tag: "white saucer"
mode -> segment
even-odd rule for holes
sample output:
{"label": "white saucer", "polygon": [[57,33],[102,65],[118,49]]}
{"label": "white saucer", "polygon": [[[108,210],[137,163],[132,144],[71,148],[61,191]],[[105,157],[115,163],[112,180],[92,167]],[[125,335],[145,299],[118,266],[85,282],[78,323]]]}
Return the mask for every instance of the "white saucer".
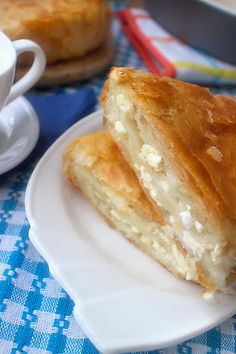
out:
{"label": "white saucer", "polygon": [[25,159],[32,151],[39,137],[39,123],[37,115],[30,103],[24,97],[20,97],[4,108],[0,114],[0,175],[10,170],[15,167]]}

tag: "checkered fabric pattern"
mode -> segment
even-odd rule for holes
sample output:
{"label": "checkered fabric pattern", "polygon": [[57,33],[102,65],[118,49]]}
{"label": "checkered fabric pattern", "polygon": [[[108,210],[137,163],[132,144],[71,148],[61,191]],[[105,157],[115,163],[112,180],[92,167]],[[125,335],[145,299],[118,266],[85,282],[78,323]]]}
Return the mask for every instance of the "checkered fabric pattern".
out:
{"label": "checkered fabric pattern", "polygon": [[[24,203],[25,192],[28,180],[36,163],[28,163],[1,177],[0,178],[0,354],[15,353],[25,353],[40,354],[53,353],[92,354],[98,352],[77,324],[73,316],[73,303],[69,297],[56,281],[50,275],[47,264],[31,244],[28,237],[29,226],[25,216]],[[169,348],[154,351],[154,353],[170,354],[179,353],[198,353],[225,354],[236,353],[236,315],[223,324],[191,340]],[[132,66],[138,68],[145,69],[143,63],[121,31],[118,23],[115,19],[113,26],[113,30],[117,48],[114,65],[121,66]],[[98,98],[106,73],[82,85],[93,87]],[[231,90],[215,88],[214,92],[236,95],[236,88]],[[72,91],[77,90],[79,86],[67,88]]]}

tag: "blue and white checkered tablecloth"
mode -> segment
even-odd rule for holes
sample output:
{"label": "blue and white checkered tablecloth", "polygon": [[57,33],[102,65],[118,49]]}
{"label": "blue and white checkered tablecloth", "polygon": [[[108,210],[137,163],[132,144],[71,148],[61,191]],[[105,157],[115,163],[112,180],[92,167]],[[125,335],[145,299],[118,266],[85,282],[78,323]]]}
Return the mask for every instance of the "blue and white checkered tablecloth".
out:
{"label": "blue and white checkered tablecloth", "polygon": [[[28,238],[29,226],[25,215],[24,204],[24,199],[27,183],[34,167],[34,162],[29,165],[24,165],[5,175],[0,178],[0,308],[0,354],[15,353],[30,353],[34,354],[53,353],[70,353],[92,354],[98,352],[77,324],[72,314],[74,305],[70,298],[56,281],[50,275],[47,264],[34,248]],[[153,351],[157,353],[167,354],[176,353],[221,353],[225,354],[236,353],[236,315],[221,325],[193,339],[169,348]],[[121,31],[118,23],[114,21],[113,30],[117,48],[114,65],[119,66],[130,66],[145,69],[142,62]],[[106,73],[82,85],[93,87],[98,98],[105,78]],[[214,92],[236,95],[236,89],[217,88]],[[82,87],[78,85],[66,89],[73,91]],[[60,92],[64,89],[58,88],[55,92]]]}

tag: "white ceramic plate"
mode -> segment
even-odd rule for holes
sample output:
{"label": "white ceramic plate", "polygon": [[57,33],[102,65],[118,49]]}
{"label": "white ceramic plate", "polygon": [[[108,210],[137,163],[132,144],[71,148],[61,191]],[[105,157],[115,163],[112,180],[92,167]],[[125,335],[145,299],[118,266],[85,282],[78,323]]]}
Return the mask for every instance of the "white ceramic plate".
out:
{"label": "white ceramic plate", "polygon": [[205,302],[200,295],[201,289],[196,285],[177,279],[160,265],[141,252],[108,226],[88,202],[81,195],[79,191],[75,191],[67,181],[62,172],[62,157],[65,147],[74,137],[98,130],[102,127],[102,114],[100,110],[80,121],[67,131],[47,152],[37,166],[30,180],[26,195],[26,212],[31,226],[30,237],[32,242],[49,264],[50,271],[71,297],[75,303],[74,314],[85,333],[102,353],[113,353],[154,349],[169,346],[187,339],[209,329],[223,321],[236,312],[236,305],[235,296],[218,296],[218,302],[214,304]]}
{"label": "white ceramic plate", "polygon": [[38,118],[31,104],[23,97],[20,97],[10,104],[6,106],[0,114],[0,175],[10,170],[15,167],[25,159],[32,151],[39,137],[39,125]]}

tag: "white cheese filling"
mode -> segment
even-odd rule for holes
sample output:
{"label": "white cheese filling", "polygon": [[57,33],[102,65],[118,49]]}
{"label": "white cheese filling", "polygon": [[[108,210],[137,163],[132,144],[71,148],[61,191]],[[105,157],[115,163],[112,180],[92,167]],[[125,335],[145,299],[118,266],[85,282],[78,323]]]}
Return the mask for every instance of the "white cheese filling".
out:
{"label": "white cheese filling", "polygon": [[[166,163],[166,158],[163,153],[156,148],[157,144],[156,138],[152,129],[148,127],[141,111],[138,111],[134,105],[124,94],[119,93],[117,96],[111,96],[110,101],[112,105],[110,120],[114,125],[117,140],[125,138],[121,135],[126,131],[124,149],[127,147],[130,159],[135,163],[134,167],[138,172],[139,178],[154,200],[161,210],[169,224],[161,227],[161,230],[166,234],[174,236],[192,256],[194,262],[200,262],[217,282],[221,282],[220,286],[224,287],[226,277],[233,264],[232,260],[228,259],[222,257],[222,249],[224,246],[219,234],[212,234],[212,227],[209,225],[207,217],[201,220],[197,217],[198,213],[196,204],[193,211],[193,203],[187,187],[175,174],[172,170]],[[115,126],[116,121],[121,121],[123,126],[121,129],[119,123]],[[189,279],[193,279],[194,274],[188,274]]]}
{"label": "white cheese filling", "polygon": [[127,132],[122,122],[120,121],[116,121],[114,124],[116,132],[118,133],[116,134],[123,134],[127,133]]}
{"label": "white cheese filling", "polygon": [[147,144],[143,144],[140,154],[140,157],[144,160],[152,167],[157,170],[162,160],[162,156],[159,154],[158,153],[156,149]]}

